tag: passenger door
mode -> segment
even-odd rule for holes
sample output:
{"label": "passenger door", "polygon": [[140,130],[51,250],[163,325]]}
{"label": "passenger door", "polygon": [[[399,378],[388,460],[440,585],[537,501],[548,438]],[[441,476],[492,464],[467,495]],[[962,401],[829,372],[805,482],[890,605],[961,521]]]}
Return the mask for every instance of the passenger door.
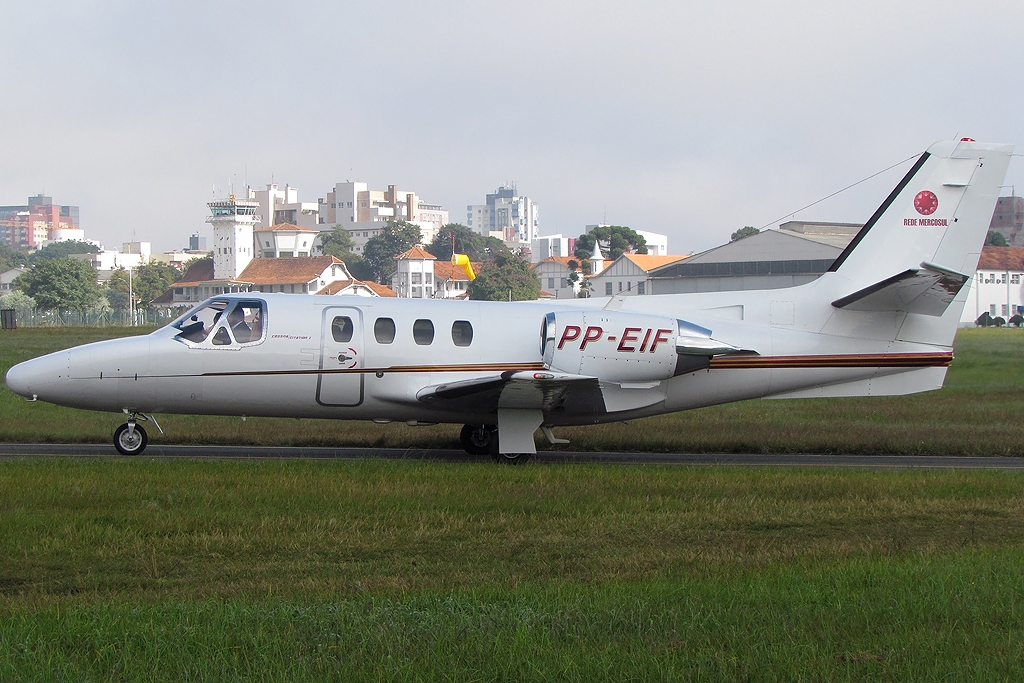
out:
{"label": "passenger door", "polygon": [[323,310],[320,362],[321,372],[318,376],[316,401],[322,406],[357,406],[362,403],[364,382],[362,370],[364,366],[362,313],[360,309],[349,307],[328,307]]}

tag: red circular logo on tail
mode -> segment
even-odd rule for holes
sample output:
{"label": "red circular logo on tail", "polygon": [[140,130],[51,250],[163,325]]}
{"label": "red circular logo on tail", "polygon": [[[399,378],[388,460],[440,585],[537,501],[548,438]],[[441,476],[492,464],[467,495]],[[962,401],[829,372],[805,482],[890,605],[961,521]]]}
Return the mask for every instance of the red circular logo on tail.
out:
{"label": "red circular logo on tail", "polygon": [[938,200],[936,195],[932,191],[925,190],[920,192],[915,196],[914,203],[914,207],[919,214],[926,215],[931,215],[938,209]]}

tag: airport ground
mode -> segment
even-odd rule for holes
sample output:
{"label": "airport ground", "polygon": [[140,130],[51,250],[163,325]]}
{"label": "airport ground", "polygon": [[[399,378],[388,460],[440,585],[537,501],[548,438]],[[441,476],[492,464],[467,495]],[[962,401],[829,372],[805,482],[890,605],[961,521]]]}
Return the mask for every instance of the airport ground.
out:
{"label": "airport ground", "polygon": [[[35,458],[0,461],[0,679],[7,680],[938,680],[1010,680],[1024,670],[1024,472],[909,468],[901,470],[586,464],[497,467],[483,461],[351,459]],[[607,428],[567,430],[575,448],[615,451],[1019,455],[1023,330],[970,330],[960,334],[948,389],[916,397],[815,402],[752,402]],[[167,418],[167,442],[455,447],[455,430],[284,420]],[[0,397],[0,441],[106,441],[118,418],[22,402],[4,389]],[[85,341],[97,331],[27,331],[0,338],[0,369],[22,357]]]}

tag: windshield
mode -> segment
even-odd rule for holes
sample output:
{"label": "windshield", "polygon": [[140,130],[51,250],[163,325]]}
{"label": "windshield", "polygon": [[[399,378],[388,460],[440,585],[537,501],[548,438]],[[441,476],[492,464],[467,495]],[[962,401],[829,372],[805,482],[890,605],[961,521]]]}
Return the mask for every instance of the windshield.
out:
{"label": "windshield", "polygon": [[180,331],[175,338],[198,344],[208,341],[215,346],[233,346],[250,344],[258,342],[263,339],[265,317],[264,302],[260,300],[212,300],[197,307],[175,322],[170,326]]}
{"label": "windshield", "polygon": [[197,343],[203,342],[208,336],[226,308],[229,302],[222,300],[214,300],[202,304],[178,321],[172,326],[182,331],[176,336],[183,339]]}

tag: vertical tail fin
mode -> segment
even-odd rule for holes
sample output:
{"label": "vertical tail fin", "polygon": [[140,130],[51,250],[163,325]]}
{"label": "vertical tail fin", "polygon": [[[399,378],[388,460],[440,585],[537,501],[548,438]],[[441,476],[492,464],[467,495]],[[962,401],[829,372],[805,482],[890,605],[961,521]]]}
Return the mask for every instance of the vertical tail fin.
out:
{"label": "vertical tail fin", "polygon": [[852,289],[860,289],[926,264],[933,264],[941,270],[971,276],[975,270],[1013,149],[1010,145],[978,143],[965,138],[959,142],[940,142],[933,145],[919,159],[830,268],[837,276],[850,282]]}
{"label": "vertical tail fin", "polygon": [[832,302],[833,307],[854,313],[907,313],[892,339],[951,346],[969,288],[965,285],[973,278],[1013,149],[1011,145],[985,144],[966,139],[956,142],[935,143],[919,159],[830,268],[829,278],[834,288],[847,294]]}

